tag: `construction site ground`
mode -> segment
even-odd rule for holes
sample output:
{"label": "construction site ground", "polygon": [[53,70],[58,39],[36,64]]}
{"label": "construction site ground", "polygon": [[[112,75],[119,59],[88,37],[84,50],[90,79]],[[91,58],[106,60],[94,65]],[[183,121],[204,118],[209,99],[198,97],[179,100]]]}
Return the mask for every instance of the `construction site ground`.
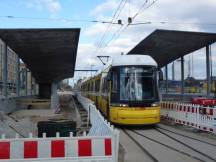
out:
{"label": "construction site ground", "polygon": [[8,138],[14,138],[17,133],[20,137],[28,137],[30,132],[31,133],[33,134],[33,137],[37,137],[38,132],[37,129],[37,123],[40,121],[53,121],[69,120],[76,121],[77,123],[77,129],[83,125],[82,121],[81,121],[79,112],[73,100],[72,93],[62,92],[60,94],[59,92],[60,98],[60,112],[56,114],[54,109],[50,109],[50,107],[39,107],[35,108],[33,107],[29,109],[23,109],[12,112],[13,113],[5,114],[1,113],[0,116],[0,134],[5,134],[7,139]]}

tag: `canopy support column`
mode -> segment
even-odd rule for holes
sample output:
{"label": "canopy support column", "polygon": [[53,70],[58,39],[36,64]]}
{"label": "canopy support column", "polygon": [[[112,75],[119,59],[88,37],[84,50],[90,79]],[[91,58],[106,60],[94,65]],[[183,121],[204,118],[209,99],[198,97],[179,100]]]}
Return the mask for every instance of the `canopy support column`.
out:
{"label": "canopy support column", "polygon": [[8,85],[8,79],[7,81],[8,77],[8,58],[7,60],[8,54],[7,47],[8,47],[6,43],[4,45],[3,60],[3,95],[6,99],[8,96],[8,88],[7,83]]}
{"label": "canopy support column", "polygon": [[51,86],[51,109],[55,109],[56,112],[60,111],[59,110],[59,97],[57,93],[58,83],[57,82],[53,82]]}
{"label": "canopy support column", "polygon": [[173,61],[172,66],[172,80],[175,80],[175,63]]}
{"label": "canopy support column", "polygon": [[165,68],[165,72],[166,82],[165,81],[166,90],[165,90],[167,94],[168,92],[168,66],[166,64]]}
{"label": "canopy support column", "polygon": [[181,60],[181,93],[183,96],[184,92],[184,58],[182,55]]}
{"label": "canopy support column", "polygon": [[33,89],[32,82],[33,84],[32,79],[32,73],[30,71],[30,95],[32,96],[33,95],[32,90]]}
{"label": "canopy support column", "polygon": [[28,94],[28,75],[27,66],[25,69],[25,96],[29,95]]}
{"label": "canopy support column", "polygon": [[209,46],[210,45],[206,46],[206,71],[207,85],[207,95],[209,98],[210,94],[210,87],[211,83],[210,72],[210,53]]}
{"label": "canopy support column", "polygon": [[18,55],[16,56],[17,62],[16,69],[17,67],[16,72],[16,80],[17,78],[16,83],[16,96],[19,97],[20,95],[20,61]]}

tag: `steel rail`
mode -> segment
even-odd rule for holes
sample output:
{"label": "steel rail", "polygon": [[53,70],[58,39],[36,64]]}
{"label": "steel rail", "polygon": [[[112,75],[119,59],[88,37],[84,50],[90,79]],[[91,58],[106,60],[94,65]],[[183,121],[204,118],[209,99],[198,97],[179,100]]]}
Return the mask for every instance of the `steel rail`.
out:
{"label": "steel rail", "polygon": [[216,162],[216,159],[215,159],[204,153],[200,151],[185,143],[175,138],[160,130],[156,128],[154,129],[156,130],[162,134],[168,137],[181,144],[185,146],[186,147],[187,147],[192,150],[202,155],[203,156]]}
{"label": "steel rail", "polygon": [[135,143],[136,143],[139,148],[150,157],[152,161],[157,162],[159,162],[159,160],[158,160],[145,148],[138,142],[135,140],[135,138],[130,135],[127,131],[123,129],[123,132]]}
{"label": "steel rail", "polygon": [[213,144],[199,139],[192,137],[179,133],[175,132],[171,130],[169,130],[165,128],[159,127],[161,126],[156,126],[156,127],[165,131],[170,132],[174,134],[178,135],[191,139],[198,141],[202,143],[203,143],[214,146],[216,147],[216,144]]}
{"label": "steel rail", "polygon": [[171,146],[165,144],[161,142],[149,137],[142,134],[136,131],[132,130],[131,129],[132,132],[149,140],[161,145],[170,149],[177,152],[187,156],[194,159],[198,160],[202,162],[206,162],[206,161],[199,158],[191,155],[185,152],[179,150]]}

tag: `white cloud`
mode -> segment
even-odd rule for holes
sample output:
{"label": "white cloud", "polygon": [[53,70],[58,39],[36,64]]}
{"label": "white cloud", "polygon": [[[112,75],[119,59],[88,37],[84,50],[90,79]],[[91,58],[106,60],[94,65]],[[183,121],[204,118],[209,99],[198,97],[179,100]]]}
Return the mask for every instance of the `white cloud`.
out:
{"label": "white cloud", "polygon": [[83,34],[87,36],[95,36],[93,37],[101,35],[104,31],[105,33],[106,28],[105,24],[98,23],[96,24],[95,24],[91,26],[86,30],[85,30]]}
{"label": "white cloud", "polygon": [[112,11],[117,7],[118,3],[117,1],[113,0],[106,0],[105,2],[99,5],[93,10],[91,12],[92,15],[99,15],[106,12],[111,11]]}
{"label": "white cloud", "polygon": [[25,1],[27,0],[22,0],[22,5],[23,3],[26,7],[31,8],[36,8],[38,10],[43,10],[43,9],[47,10],[52,14],[56,14],[60,12],[62,7],[61,6],[60,1],[58,0],[31,0]]}
{"label": "white cloud", "polygon": [[[81,60],[79,66],[81,65],[86,67],[90,67],[82,60],[86,59],[91,58],[89,62],[93,59],[95,60],[96,67],[101,67],[101,63],[97,60],[96,55],[107,55],[112,56],[118,55],[122,52],[126,53],[149,34],[156,29],[161,29],[180,30],[189,31],[216,32],[215,26],[208,25],[204,24],[207,23],[216,24],[216,18],[215,20],[216,10],[216,0],[204,0],[206,1],[198,0],[158,0],[153,6],[143,11],[142,14],[138,15],[134,21],[139,22],[143,22],[150,21],[154,23],[150,24],[133,26],[129,26],[125,31],[121,33],[119,37],[110,42],[109,41],[112,36],[120,26],[114,24],[108,35],[105,40],[105,47],[98,53],[94,44],[94,42],[90,43],[88,47],[82,45],[78,48],[84,48],[84,51],[78,51],[78,56]],[[97,20],[111,20],[112,17],[106,15],[111,15],[116,9],[120,1],[114,0],[104,0],[106,1],[97,6],[92,10],[90,14],[93,14]],[[84,37],[89,37],[97,43],[99,37],[99,41],[107,27],[107,25],[101,24],[93,24],[88,27],[84,32]],[[195,70],[194,75],[197,77],[204,77],[205,71],[205,55],[200,53],[204,53],[199,51],[194,54],[194,68]],[[135,1],[131,1],[130,8],[130,16],[133,16],[144,2],[143,0],[137,0]],[[127,3],[119,16],[119,19],[122,19],[124,24],[127,23],[127,18],[129,15],[128,10],[129,10]],[[170,22],[168,24],[164,24],[158,23],[162,21]],[[106,44],[108,41],[108,47]],[[213,59],[215,60],[216,55]],[[188,73],[187,71],[184,73]]]}
{"label": "white cloud", "polygon": [[40,0],[41,4],[47,8],[51,13],[58,13],[61,9],[61,5],[59,1],[57,0]]}
{"label": "white cloud", "polygon": [[127,47],[135,44],[133,43],[135,42],[131,42],[133,41],[129,38],[120,38],[116,40],[115,40],[112,45],[114,46]]}
{"label": "white cloud", "polygon": [[[132,26],[128,27],[126,31],[121,34],[120,38],[122,37],[131,39],[131,41],[139,42],[142,39],[155,29],[160,28],[178,30],[185,30],[200,31],[201,27],[196,24],[190,24],[190,22],[200,23],[199,16],[196,16],[196,14],[200,15],[199,12],[204,13],[200,10],[198,13],[194,8],[199,8],[204,4],[196,1],[192,0],[194,4],[192,4],[188,7],[184,7],[183,5],[178,6],[176,4],[180,3],[181,4],[184,2],[177,0],[175,2],[168,0],[169,3],[163,1],[159,1],[150,8],[146,10],[140,16],[136,17],[135,21],[143,21],[141,22],[150,21],[163,21],[174,22],[170,24],[165,24],[155,23],[147,25]],[[108,25],[100,24],[94,24],[87,29],[84,33],[85,35],[93,37],[100,35],[102,36],[104,30],[105,32]],[[101,8],[107,5],[108,2],[110,4],[115,3],[119,4],[114,0],[109,0],[96,7],[97,14],[96,19],[105,18],[102,20],[109,20],[112,18],[106,16],[106,10],[100,10],[97,8]],[[130,7],[131,9],[130,16],[134,15],[140,7],[144,0],[138,0],[136,1],[131,1]],[[127,23],[128,11],[128,4],[126,4],[119,17],[119,19],[123,19],[123,23]],[[117,25],[113,25],[112,29],[110,33],[115,33]],[[113,12],[118,7],[114,5],[108,9],[112,9]],[[109,38],[113,35],[109,34]],[[193,16],[187,16],[187,14],[191,15]],[[185,22],[182,25],[181,22]],[[106,38],[108,40],[110,39]],[[212,0],[207,0],[210,1]],[[212,17],[213,20],[213,16]]]}
{"label": "white cloud", "polygon": [[96,47],[95,49],[95,46],[93,44],[89,43],[83,44],[85,43],[83,43],[79,44],[77,59],[76,66],[77,68],[82,69],[88,68],[91,66],[89,65],[95,64],[94,58],[95,59],[97,58],[95,57],[94,56]]}

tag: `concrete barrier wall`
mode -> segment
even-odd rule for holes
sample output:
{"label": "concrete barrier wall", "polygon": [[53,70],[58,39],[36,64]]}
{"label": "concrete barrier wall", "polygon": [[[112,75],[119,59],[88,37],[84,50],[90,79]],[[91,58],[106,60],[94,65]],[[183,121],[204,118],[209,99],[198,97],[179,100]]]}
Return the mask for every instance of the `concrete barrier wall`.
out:
{"label": "concrete barrier wall", "polygon": [[16,99],[15,98],[11,98],[9,99],[0,99],[0,111],[4,112],[5,113],[9,113],[16,110]]}
{"label": "concrete barrier wall", "polygon": [[5,113],[9,113],[14,111],[18,109],[22,109],[22,106],[21,108],[18,104],[17,106],[16,100],[19,99],[35,98],[37,97],[35,96],[24,96],[26,97],[22,96],[24,97],[15,97],[7,98],[7,99],[2,97],[1,99],[0,97],[0,111],[4,112]]}

